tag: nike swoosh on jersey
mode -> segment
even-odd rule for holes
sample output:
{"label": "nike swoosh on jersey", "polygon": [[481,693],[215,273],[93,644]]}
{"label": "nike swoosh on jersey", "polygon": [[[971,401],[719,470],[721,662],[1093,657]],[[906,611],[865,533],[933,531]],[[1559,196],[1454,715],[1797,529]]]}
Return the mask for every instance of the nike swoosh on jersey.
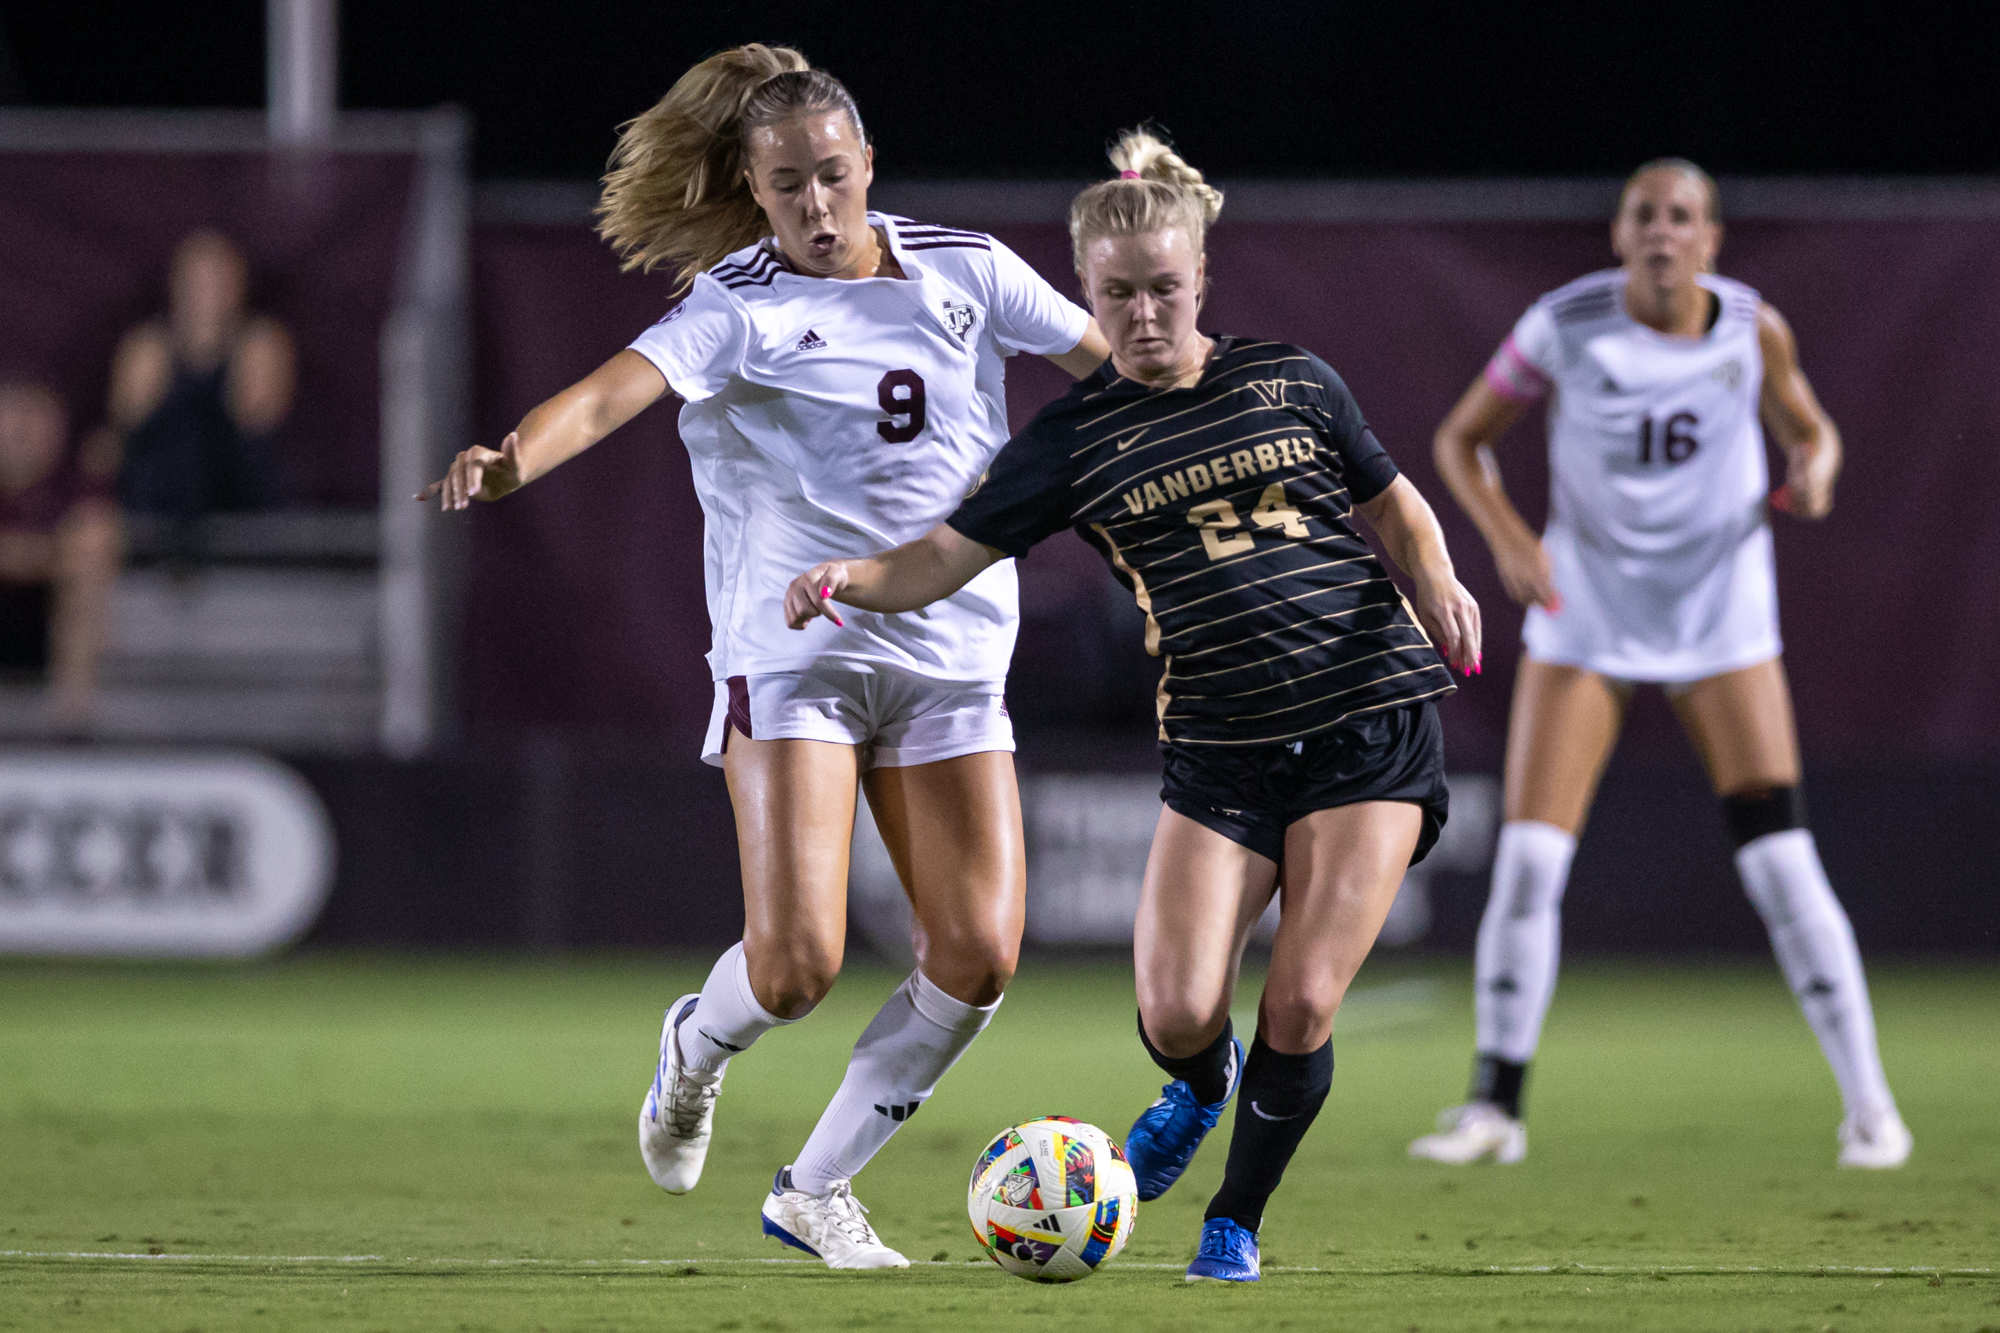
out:
{"label": "nike swoosh on jersey", "polygon": [[1272,1122],[1280,1122],[1298,1118],[1303,1112],[1295,1113],[1291,1115],[1277,1116],[1264,1112],[1254,1099],[1250,1103],[1250,1109],[1261,1119]]}
{"label": "nike swoosh on jersey", "polygon": [[1137,443],[1144,433],[1144,430],[1137,432],[1127,439],[1118,443],[1115,450],[1119,452],[1124,452]]}

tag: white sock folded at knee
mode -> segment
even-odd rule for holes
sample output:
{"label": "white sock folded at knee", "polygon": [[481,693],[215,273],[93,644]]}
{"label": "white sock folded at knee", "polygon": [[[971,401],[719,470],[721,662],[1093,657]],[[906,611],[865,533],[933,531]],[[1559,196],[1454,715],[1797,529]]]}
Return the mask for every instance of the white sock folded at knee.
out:
{"label": "white sock folded at knee", "polygon": [[861,1035],[841,1084],[791,1168],[793,1186],[811,1194],[825,1194],[836,1181],[855,1176],[934,1091],[935,1086],[991,1020],[1001,1000],[980,1008],[952,998],[917,970],[898,987]]}
{"label": "white sock folded at knee", "polygon": [[723,1070],[731,1056],[747,1048],[765,1032],[797,1020],[781,1019],[762,1008],[751,987],[743,943],[739,942],[720,957],[705,982],[696,1009],[676,1030],[682,1058],[689,1068],[711,1073]]}
{"label": "white sock folded at knee", "polygon": [[1557,977],[1560,945],[1560,906],[1576,845],[1576,837],[1561,828],[1537,821],[1515,820],[1504,823],[1499,835],[1488,902],[1479,928],[1475,960],[1477,1051],[1524,1064],[1533,1057]]}
{"label": "white sock folded at knee", "polygon": [[1894,1110],[1894,1102],[1882,1070],[1867,985],[1851,926],[1824,873],[1811,832],[1795,827],[1751,840],[1736,851],[1736,863],[1748,896],[1766,924],[1778,962],[1836,1077],[1846,1110],[1849,1114]]}

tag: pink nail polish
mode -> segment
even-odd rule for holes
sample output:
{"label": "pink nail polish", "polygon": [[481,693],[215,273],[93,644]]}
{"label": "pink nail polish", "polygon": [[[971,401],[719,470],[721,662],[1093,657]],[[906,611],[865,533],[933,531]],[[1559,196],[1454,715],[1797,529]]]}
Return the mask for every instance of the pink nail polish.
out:
{"label": "pink nail polish", "polygon": [[831,593],[830,586],[823,586],[820,591],[820,594],[823,598],[830,597]]}

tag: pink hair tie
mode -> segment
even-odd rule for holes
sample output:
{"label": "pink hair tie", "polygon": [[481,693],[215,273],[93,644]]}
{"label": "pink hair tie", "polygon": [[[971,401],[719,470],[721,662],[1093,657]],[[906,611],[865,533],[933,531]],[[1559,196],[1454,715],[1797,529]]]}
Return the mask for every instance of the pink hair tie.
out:
{"label": "pink hair tie", "polygon": [[1141,173],[1137,171],[1127,169],[1120,172],[1120,179],[1130,179],[1134,180],[1141,179]]}

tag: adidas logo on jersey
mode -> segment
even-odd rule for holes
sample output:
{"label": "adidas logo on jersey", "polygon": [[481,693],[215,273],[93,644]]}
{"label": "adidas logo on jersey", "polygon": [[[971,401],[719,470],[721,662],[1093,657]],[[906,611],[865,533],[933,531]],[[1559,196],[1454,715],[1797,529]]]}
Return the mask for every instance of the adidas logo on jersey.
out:
{"label": "adidas logo on jersey", "polygon": [[829,345],[812,330],[808,329],[795,346],[795,350],[800,352],[823,349]]}

